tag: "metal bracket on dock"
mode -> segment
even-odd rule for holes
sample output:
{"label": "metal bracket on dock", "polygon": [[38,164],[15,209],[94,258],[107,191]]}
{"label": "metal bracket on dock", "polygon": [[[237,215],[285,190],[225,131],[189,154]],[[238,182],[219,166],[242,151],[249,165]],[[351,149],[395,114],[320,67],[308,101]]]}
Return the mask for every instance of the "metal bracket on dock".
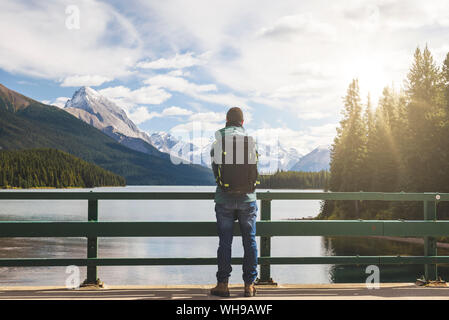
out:
{"label": "metal bracket on dock", "polygon": [[266,285],[275,286],[279,285],[275,282],[274,282],[272,278],[270,277],[268,281],[263,281],[259,278],[256,279],[254,283],[256,285],[263,285],[261,286]]}
{"label": "metal bracket on dock", "polygon": [[97,288],[105,288],[104,282],[102,282],[98,277],[95,282],[88,282],[88,279],[85,280],[80,286],[80,288],[92,287]]}

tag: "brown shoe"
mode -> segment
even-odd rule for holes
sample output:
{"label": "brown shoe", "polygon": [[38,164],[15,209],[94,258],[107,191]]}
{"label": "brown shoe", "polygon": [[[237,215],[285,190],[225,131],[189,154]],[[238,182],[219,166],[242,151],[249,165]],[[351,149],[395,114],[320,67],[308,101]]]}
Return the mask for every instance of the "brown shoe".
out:
{"label": "brown shoe", "polygon": [[245,284],[245,286],[244,293],[245,297],[252,297],[256,295],[256,289],[253,283],[251,284]]}
{"label": "brown shoe", "polygon": [[229,297],[230,295],[228,284],[227,282],[218,282],[216,286],[217,287],[212,288],[210,292],[212,296],[213,295],[223,297]]}

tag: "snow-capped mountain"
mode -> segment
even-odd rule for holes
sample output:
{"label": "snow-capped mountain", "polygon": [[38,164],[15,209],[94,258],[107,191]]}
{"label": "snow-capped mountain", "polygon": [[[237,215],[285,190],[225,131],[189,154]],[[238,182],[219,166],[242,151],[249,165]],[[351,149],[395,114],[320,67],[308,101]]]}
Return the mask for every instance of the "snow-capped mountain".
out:
{"label": "snow-capped mountain", "polygon": [[185,149],[186,148],[189,150],[194,151],[198,150],[198,147],[191,143],[185,142],[176,138],[171,133],[160,131],[156,131],[158,132],[153,132],[150,136],[150,140],[152,145],[162,152],[170,153],[174,148],[181,148]]}
{"label": "snow-capped mountain", "polygon": [[[211,167],[211,162],[210,151],[214,140],[212,136],[208,139],[204,138],[201,144],[195,144],[175,138],[171,133],[165,132],[153,132],[150,136],[153,145],[160,151],[173,154],[186,161],[208,167]],[[279,143],[276,145],[270,145],[258,142],[259,162],[258,167],[260,173],[272,173],[281,170],[286,171],[291,170],[292,167],[299,162],[302,156],[295,148],[288,148]]]}
{"label": "snow-capped mountain", "polygon": [[64,110],[70,113],[78,118],[102,131],[106,134],[127,147],[134,150],[150,154],[158,154],[158,151],[153,147],[151,138],[148,134],[140,130],[127,116],[123,109],[110,100],[103,96],[93,89],[88,87],[82,87],[74,93],[73,97],[66,102]]}
{"label": "snow-capped mountain", "polygon": [[312,171],[329,170],[330,162],[330,145],[322,145],[319,146],[303,157],[293,166],[292,166],[290,170],[295,171]]}
{"label": "snow-capped mountain", "polygon": [[170,134],[166,132],[158,131],[160,132],[155,132],[150,135],[150,138],[151,142],[159,151],[168,153],[179,141],[173,136]]}
{"label": "snow-capped mountain", "polygon": [[265,144],[258,142],[259,162],[259,172],[264,173],[273,173],[279,170],[286,171],[290,170],[292,166],[296,164],[300,160],[302,156],[295,148],[288,148],[288,149],[279,142],[276,144]]}

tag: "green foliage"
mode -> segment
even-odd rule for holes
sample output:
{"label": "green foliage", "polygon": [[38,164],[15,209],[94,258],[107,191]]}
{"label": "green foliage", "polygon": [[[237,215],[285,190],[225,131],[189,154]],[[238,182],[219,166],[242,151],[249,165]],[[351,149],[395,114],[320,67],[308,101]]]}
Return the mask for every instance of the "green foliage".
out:
{"label": "green foliage", "polygon": [[67,153],[54,149],[35,149],[31,150],[13,151],[0,150],[0,188],[10,188],[14,187],[21,188],[51,187],[58,188],[76,187],[89,188],[103,186],[125,186],[125,179],[102,168],[75,157]]}
{"label": "green foliage", "polygon": [[[414,192],[449,192],[449,53],[441,68],[437,66],[427,46],[424,50],[416,49],[413,61],[405,82],[405,90],[397,91],[389,87],[384,89],[376,109],[372,110],[370,98],[361,118],[361,105],[357,80],[353,80],[349,86],[344,102],[343,118],[337,131],[337,135],[332,146],[329,185],[331,191]],[[356,218],[371,219],[422,219],[423,211],[422,204],[408,203],[390,203],[378,201],[323,201],[319,218],[326,219],[352,219]],[[449,216],[448,204],[439,204],[439,219]]]}
{"label": "green foliage", "polygon": [[288,171],[279,171],[274,174],[270,175],[260,175],[259,177],[260,183],[259,188],[274,189],[323,189],[326,187],[329,180],[329,172],[324,170],[318,172]]}

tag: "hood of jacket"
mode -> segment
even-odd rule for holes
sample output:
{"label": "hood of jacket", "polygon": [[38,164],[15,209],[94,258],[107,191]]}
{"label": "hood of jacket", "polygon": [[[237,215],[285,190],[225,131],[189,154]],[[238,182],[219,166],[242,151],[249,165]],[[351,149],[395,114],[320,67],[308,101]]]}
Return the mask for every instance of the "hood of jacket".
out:
{"label": "hood of jacket", "polygon": [[228,126],[216,131],[215,134],[215,139],[219,140],[220,138],[224,136],[237,135],[247,135],[246,132],[246,131],[243,127],[237,126]]}

